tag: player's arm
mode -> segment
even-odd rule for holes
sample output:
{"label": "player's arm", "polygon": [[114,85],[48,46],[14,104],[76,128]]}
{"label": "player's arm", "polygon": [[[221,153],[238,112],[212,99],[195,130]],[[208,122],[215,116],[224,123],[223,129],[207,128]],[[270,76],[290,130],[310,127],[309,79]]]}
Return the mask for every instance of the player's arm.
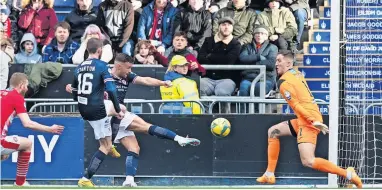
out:
{"label": "player's arm", "polygon": [[121,109],[118,101],[117,92],[114,82],[114,81],[110,74],[106,65],[103,65],[102,76],[103,79],[105,84],[105,91],[107,92],[108,96],[108,98],[112,101],[114,108],[117,113],[120,113],[121,111]]}
{"label": "player's arm", "polygon": [[316,118],[302,106],[298,98],[297,97],[297,93],[293,85],[284,80],[281,79],[279,82],[280,85],[279,86],[280,92],[289,105],[293,110],[296,114],[302,116],[303,118],[304,119],[309,122],[312,123],[317,120],[316,119]]}
{"label": "player's arm", "polygon": [[136,84],[148,86],[171,86],[171,81],[162,81],[154,78],[148,77],[144,77],[136,76],[134,80],[134,84]]}
{"label": "player's arm", "polygon": [[24,127],[34,130],[41,131],[41,132],[45,132],[57,134],[61,134],[64,128],[63,126],[56,125],[52,125],[51,127],[44,125],[38,123],[34,121],[32,121],[27,113],[21,113],[17,115],[20,119]]}
{"label": "player's arm", "polygon": [[39,131],[52,133],[59,134],[63,131],[64,127],[62,126],[54,125],[51,127],[46,126],[38,123],[31,120],[24,105],[25,104],[25,100],[22,98],[18,98],[14,100],[14,108],[17,115],[20,119],[24,127],[35,130]]}

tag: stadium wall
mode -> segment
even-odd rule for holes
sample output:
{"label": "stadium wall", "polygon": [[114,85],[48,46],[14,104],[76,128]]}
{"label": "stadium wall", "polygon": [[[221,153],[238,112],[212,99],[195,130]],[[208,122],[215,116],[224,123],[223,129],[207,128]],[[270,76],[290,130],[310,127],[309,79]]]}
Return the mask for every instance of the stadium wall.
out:
{"label": "stadium wall", "polygon": [[[254,182],[253,178],[262,175],[267,166],[267,131],[270,126],[279,122],[293,118],[294,116],[280,115],[158,115],[143,114],[142,117],[149,122],[172,129],[181,135],[187,135],[200,139],[202,143],[199,147],[181,147],[172,141],[160,139],[146,135],[136,134],[141,147],[140,161],[137,175],[147,184],[152,184],[156,185],[174,183],[184,184],[191,179],[199,180],[198,184],[213,184],[217,185],[225,183],[243,185]],[[8,134],[21,134],[21,136],[27,136],[33,140],[34,144],[32,161],[28,175],[28,180],[39,180],[42,184],[56,180],[61,182],[78,179],[82,176],[84,168],[94,152],[98,147],[98,143],[94,139],[93,130],[79,117],[32,117],[36,121],[50,125],[54,123],[65,125],[65,132],[60,136],[40,133],[31,131],[22,127],[19,120],[15,119]],[[301,166],[296,140],[292,138],[282,138],[280,160],[276,171],[278,177],[289,180],[288,184],[301,184],[303,179],[322,180],[313,184],[325,183],[327,175]],[[118,178],[123,179],[125,171],[125,160],[126,152],[121,145],[117,147],[122,155],[119,159],[108,157],[99,170],[97,182],[107,185],[118,183]],[[232,127],[231,134],[225,138],[217,138],[212,136],[209,127],[210,122],[217,117],[224,117],[231,121]],[[1,180],[13,180],[15,176],[16,162],[16,154],[1,164]],[[319,135],[316,155],[327,159],[328,136]],[[329,119],[325,116],[325,122]]]}

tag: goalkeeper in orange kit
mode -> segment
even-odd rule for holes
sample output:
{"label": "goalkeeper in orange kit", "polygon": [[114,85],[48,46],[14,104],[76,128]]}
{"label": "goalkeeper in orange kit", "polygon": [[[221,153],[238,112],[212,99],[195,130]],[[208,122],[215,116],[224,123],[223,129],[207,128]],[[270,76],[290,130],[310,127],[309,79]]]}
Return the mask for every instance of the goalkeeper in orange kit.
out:
{"label": "goalkeeper in orange kit", "polygon": [[298,147],[302,164],[307,167],[323,172],[335,174],[346,178],[356,185],[358,188],[362,188],[362,182],[352,167],[347,168],[346,170],[339,167],[325,159],[315,157],[315,152],[317,137],[321,130],[324,134],[328,133],[329,129],[323,122],[322,116],[311,92],[306,83],[304,76],[298,71],[293,69],[293,65],[294,55],[289,51],[280,51],[276,60],[276,69],[279,77],[278,86],[281,94],[295,113],[298,118],[289,121],[285,121],[271,127],[268,131],[268,166],[265,174],[257,179],[257,182],[262,183],[274,184],[276,180],[274,174],[276,167],[280,150],[280,144],[279,137],[284,136],[293,136],[297,137]]}

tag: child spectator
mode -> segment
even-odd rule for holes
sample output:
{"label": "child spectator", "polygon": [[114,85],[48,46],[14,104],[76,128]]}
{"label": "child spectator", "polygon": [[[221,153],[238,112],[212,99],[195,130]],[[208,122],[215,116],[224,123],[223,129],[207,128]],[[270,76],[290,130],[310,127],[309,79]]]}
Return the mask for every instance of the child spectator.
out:
{"label": "child spectator", "polygon": [[20,45],[20,51],[15,57],[15,63],[22,64],[30,64],[41,63],[42,61],[42,57],[38,52],[36,40],[32,33],[26,33],[22,38]]}
{"label": "child spectator", "polygon": [[150,41],[146,40],[141,40],[137,45],[135,59],[136,63],[141,64],[158,64],[158,62],[157,62],[152,54],[152,52],[150,52],[150,45],[151,47]]}
{"label": "child spectator", "polygon": [[167,58],[162,55],[156,50],[154,46],[152,46],[149,40],[140,40],[137,45],[136,47],[135,54],[135,63],[138,64],[152,64],[157,65],[155,64],[160,64],[164,66],[167,66],[168,60],[167,62]]}
{"label": "child spectator", "polygon": [[86,28],[84,33],[81,39],[81,43],[80,47],[75,53],[72,58],[73,64],[80,64],[85,60],[88,58],[88,52],[86,51],[87,47],[87,41],[92,38],[94,38],[99,39],[103,41],[101,60],[108,63],[109,62],[113,59],[113,51],[111,46],[111,42],[102,34],[100,29],[97,25],[93,24],[91,24]]}
{"label": "child spectator", "polygon": [[[170,62],[168,69],[164,77],[165,81],[172,81],[173,86],[169,87],[160,87],[161,94],[162,100],[176,100],[180,99],[199,100],[199,94],[196,82],[194,80],[187,78],[188,68],[189,63],[185,57],[179,55],[175,55]],[[165,105],[170,107],[179,106],[186,108],[191,108],[193,114],[201,114],[201,109],[199,105],[195,103],[189,102],[182,103],[166,103]],[[184,111],[181,112],[184,113]]]}

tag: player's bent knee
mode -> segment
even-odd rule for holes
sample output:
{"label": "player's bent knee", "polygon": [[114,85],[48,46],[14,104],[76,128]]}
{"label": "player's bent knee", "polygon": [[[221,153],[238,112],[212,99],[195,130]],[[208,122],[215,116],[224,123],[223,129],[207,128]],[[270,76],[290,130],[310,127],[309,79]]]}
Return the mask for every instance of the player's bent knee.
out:
{"label": "player's bent knee", "polygon": [[136,146],[129,147],[129,151],[133,152],[137,154],[141,153],[140,152],[140,146],[138,145],[134,145]]}
{"label": "player's bent knee", "polygon": [[22,137],[18,137],[20,142],[20,145],[18,149],[20,151],[31,151],[32,147],[32,141],[27,138]]}
{"label": "player's bent knee", "polygon": [[278,130],[277,125],[275,125],[268,129],[268,137],[271,138],[277,138],[279,137],[281,133],[279,129]]}

